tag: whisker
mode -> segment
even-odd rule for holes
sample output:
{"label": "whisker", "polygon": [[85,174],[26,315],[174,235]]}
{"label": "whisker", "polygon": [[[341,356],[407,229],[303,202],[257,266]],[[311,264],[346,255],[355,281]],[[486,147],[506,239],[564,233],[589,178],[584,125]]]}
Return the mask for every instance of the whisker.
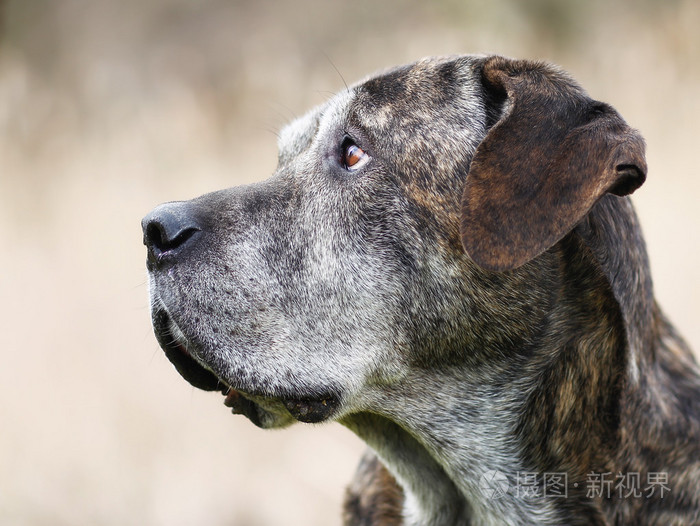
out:
{"label": "whisker", "polygon": [[320,52],[326,59],[341,79],[345,87],[345,91],[349,91],[349,87],[344,77],[331,58],[322,50],[320,50]]}

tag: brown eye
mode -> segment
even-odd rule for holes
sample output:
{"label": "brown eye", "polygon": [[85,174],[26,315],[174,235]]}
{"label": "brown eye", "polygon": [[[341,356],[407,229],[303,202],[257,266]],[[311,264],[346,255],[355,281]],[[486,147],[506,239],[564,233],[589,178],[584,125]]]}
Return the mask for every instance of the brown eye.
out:
{"label": "brown eye", "polygon": [[370,156],[350,139],[346,139],[343,144],[342,149],[342,164],[344,168],[350,171],[354,171],[358,170],[366,164],[370,160]]}

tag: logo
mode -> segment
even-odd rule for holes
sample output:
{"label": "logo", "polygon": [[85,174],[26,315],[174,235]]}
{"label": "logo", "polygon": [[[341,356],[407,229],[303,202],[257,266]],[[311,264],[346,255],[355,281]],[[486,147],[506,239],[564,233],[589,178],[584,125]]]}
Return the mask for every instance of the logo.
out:
{"label": "logo", "polygon": [[507,477],[500,471],[491,470],[486,472],[480,477],[479,486],[481,491],[487,499],[498,499],[506,496],[509,488],[509,483]]}

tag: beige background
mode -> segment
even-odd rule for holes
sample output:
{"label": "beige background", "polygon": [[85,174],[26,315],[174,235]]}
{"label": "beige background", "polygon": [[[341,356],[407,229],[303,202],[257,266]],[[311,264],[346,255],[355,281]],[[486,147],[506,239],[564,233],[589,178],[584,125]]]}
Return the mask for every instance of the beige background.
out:
{"label": "beige background", "polygon": [[700,138],[700,3],[694,0],[560,2],[552,0],[393,1],[117,0],[0,0],[0,523],[4,525],[336,525],[344,481],[350,477],[362,445],[340,425],[302,426],[279,432],[261,432],[243,418],[230,416],[219,395],[198,392],[181,380],[157,348],[149,324],[140,218],[158,203],[267,177],[276,166],[275,133],[284,123],[343,87],[343,79],[351,82],[375,70],[432,54],[490,52],[555,61],[571,72],[595,97],[613,104],[648,139],[649,180],[634,197],[646,232],[659,300],[695,349],[700,348],[698,263],[700,219],[698,149]]}

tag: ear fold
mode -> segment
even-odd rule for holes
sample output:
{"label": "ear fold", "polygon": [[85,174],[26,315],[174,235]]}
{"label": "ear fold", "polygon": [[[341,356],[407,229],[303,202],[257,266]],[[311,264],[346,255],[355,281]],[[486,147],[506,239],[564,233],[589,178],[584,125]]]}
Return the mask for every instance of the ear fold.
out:
{"label": "ear fold", "polygon": [[471,163],[462,200],[460,232],[465,250],[478,265],[490,270],[507,270],[516,268],[537,256],[558,242],[582,220],[606,192],[627,196],[645,181],[646,169],[643,138],[629,127],[613,108],[591,99],[571,80],[560,72],[542,64],[492,57],[484,63],[482,75],[487,100],[502,101],[503,113],[477,148]]}

